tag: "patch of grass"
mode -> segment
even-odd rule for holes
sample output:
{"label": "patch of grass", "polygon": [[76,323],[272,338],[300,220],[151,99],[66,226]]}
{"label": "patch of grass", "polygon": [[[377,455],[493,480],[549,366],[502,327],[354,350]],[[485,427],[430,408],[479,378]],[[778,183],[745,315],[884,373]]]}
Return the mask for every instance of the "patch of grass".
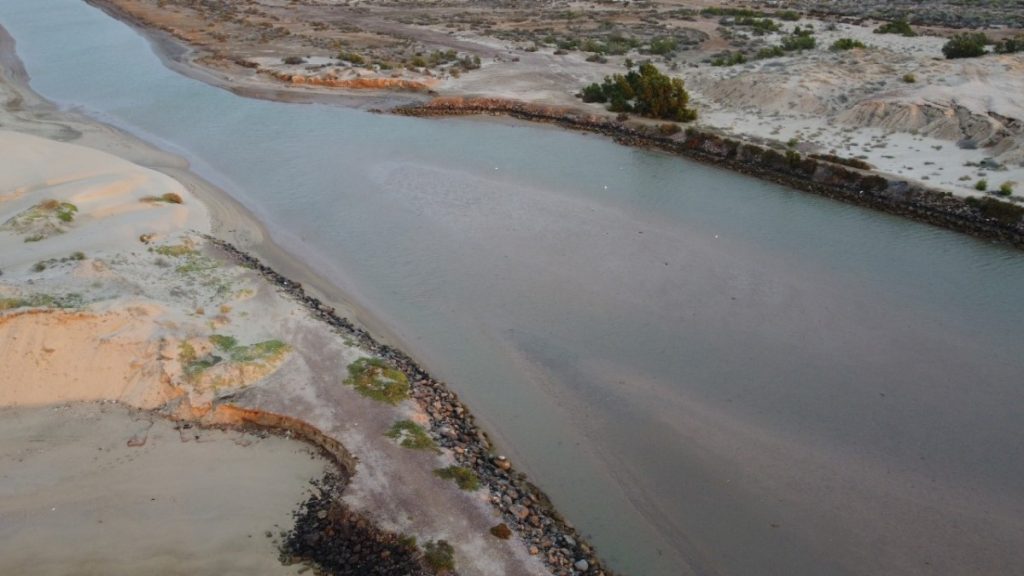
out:
{"label": "patch of grass", "polygon": [[196,250],[191,246],[187,244],[180,244],[176,245],[168,245],[158,246],[151,248],[151,252],[165,256],[174,257],[181,257],[197,253]]}
{"label": "patch of grass", "polygon": [[74,293],[60,295],[40,294],[33,294],[21,297],[14,297],[0,298],[0,312],[20,308],[60,308],[60,309],[81,307],[84,303],[84,299],[80,294]]}
{"label": "patch of grass", "polygon": [[275,358],[284,353],[290,350],[290,346],[279,340],[269,340],[245,346],[236,346],[229,351],[232,361],[237,362],[250,362],[261,361]]}
{"label": "patch of grass", "polygon": [[190,379],[197,377],[204,371],[220,362],[221,358],[215,356],[209,355],[199,358],[196,349],[188,342],[181,342],[179,345],[179,361],[186,377]]}
{"label": "patch of grass", "polygon": [[183,274],[193,274],[209,272],[218,268],[219,264],[212,259],[200,255],[193,250],[184,254],[186,261],[177,267],[176,271]]}
{"label": "patch of grass", "polygon": [[229,351],[237,346],[237,339],[233,337],[215,334],[209,337],[209,340],[219,349],[225,351]]}
{"label": "patch of grass", "polygon": [[409,420],[402,420],[394,423],[385,436],[396,440],[400,446],[411,449],[439,451],[435,443],[429,436],[424,428]]}
{"label": "patch of grass", "polygon": [[57,218],[63,222],[68,223],[73,221],[76,213],[78,212],[78,208],[74,204],[63,202],[56,207],[55,212]]}
{"label": "patch of grass", "polygon": [[442,468],[434,470],[434,474],[443,479],[455,481],[461,490],[474,491],[480,488],[479,480],[475,473],[470,469],[453,465],[446,468]]}
{"label": "patch of grass", "polygon": [[454,549],[447,541],[442,540],[427,542],[424,546],[424,559],[428,566],[435,571],[447,571],[454,570],[455,566],[454,557]]}
{"label": "patch of grass", "polygon": [[36,242],[65,231],[61,224],[72,223],[79,208],[73,204],[52,199],[43,201],[7,220],[0,228],[26,235],[24,242]]}
{"label": "patch of grass", "polygon": [[232,362],[243,363],[261,361],[275,358],[290,350],[290,346],[279,340],[270,340],[243,346],[239,345],[235,337],[215,334],[209,337],[209,341],[219,350],[227,354]]}
{"label": "patch of grass", "polygon": [[394,405],[408,398],[409,387],[406,376],[398,370],[388,367],[381,359],[364,357],[354,362],[348,366],[349,376],[345,381],[346,384],[354,386],[358,392],[370,398]]}

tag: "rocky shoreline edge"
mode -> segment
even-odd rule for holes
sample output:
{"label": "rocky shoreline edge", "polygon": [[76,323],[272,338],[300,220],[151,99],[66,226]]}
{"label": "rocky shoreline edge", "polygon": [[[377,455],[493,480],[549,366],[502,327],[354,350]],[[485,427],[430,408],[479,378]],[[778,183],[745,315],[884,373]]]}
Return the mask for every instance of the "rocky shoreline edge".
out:
{"label": "rocky shoreline edge", "polygon": [[424,104],[400,106],[386,111],[392,114],[416,117],[437,117],[471,115],[503,116],[607,136],[619,144],[661,151],[701,161],[803,191],[927,223],[987,240],[1003,243],[1024,249],[1024,207],[990,198],[964,198],[875,172],[861,162],[823,155],[802,155],[798,152],[730,138],[690,127],[678,135],[660,133],[659,126],[632,126],[613,118],[582,113],[566,108],[550,107],[511,100],[484,98],[443,97]]}
{"label": "rocky shoreline edge", "polygon": [[[478,427],[471,412],[445,384],[435,379],[402,351],[377,341],[366,331],[336,313],[333,307],[306,293],[302,285],[281,275],[255,257],[228,242],[209,235],[203,235],[207,241],[221,250],[238,265],[255,271],[289,297],[307,309],[313,317],[327,324],[339,335],[355,340],[363,349],[374,354],[405,374],[410,385],[410,395],[430,418],[429,433],[439,446],[450,450],[458,465],[472,470],[490,493],[490,500],[506,525],[522,539],[532,555],[538,555],[555,576],[591,575],[596,576],[613,576],[613,572],[603,566],[594,549],[554,507],[548,496],[521,473],[515,471],[508,459],[492,452],[492,444],[486,432]],[[344,447],[314,429],[314,433],[300,435],[328,452],[343,470],[353,471],[355,463]],[[274,416],[222,405],[217,410],[231,410],[233,419],[262,427],[291,430],[291,425],[278,426]]]}

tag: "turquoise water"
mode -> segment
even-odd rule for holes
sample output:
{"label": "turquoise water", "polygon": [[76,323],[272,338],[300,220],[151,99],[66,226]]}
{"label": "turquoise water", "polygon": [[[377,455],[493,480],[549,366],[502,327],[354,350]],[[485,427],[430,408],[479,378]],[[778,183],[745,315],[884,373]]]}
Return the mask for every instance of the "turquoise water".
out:
{"label": "turquoise water", "polygon": [[244,99],[168,71],[138,34],[78,0],[0,0],[0,21],[15,37],[36,91],[65,107],[76,107],[184,154],[267,223],[277,241],[311,263],[399,336],[407,348],[462,395],[509,455],[542,486],[615,568],[635,576],[684,574],[1013,574],[1024,572],[1024,422],[1024,343],[1024,254],[959,235],[808,195],[677,158],[621,147],[603,139],[545,128],[387,117],[329,106],[287,104]]}

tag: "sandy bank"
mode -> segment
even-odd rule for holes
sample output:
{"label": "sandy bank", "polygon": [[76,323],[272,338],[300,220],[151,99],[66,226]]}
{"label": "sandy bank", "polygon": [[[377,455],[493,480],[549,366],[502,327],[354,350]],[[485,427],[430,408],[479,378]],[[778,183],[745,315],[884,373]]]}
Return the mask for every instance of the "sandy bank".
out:
{"label": "sandy bank", "polygon": [[308,479],[321,475],[326,463],[303,445],[281,438],[215,430],[183,429],[166,420],[111,404],[79,404],[0,409],[0,573],[11,574],[297,574],[302,565],[283,567],[277,559],[276,540],[280,531],[288,528],[296,502],[308,489]]}
{"label": "sandy bank", "polygon": [[[3,350],[4,377],[0,381],[0,402],[21,410],[79,400],[112,400],[167,416],[216,425],[254,423],[261,426],[284,426],[330,451],[332,445],[357,465],[344,496],[346,505],[386,529],[416,537],[421,543],[444,538],[455,545],[455,560],[461,574],[546,574],[542,556],[531,556],[521,541],[496,539],[488,530],[502,520],[488,490],[465,492],[433,472],[454,462],[453,452],[411,451],[384,435],[397,420],[431,421],[417,402],[410,399],[393,406],[367,398],[345,383],[351,362],[374,353],[338,334],[298,302],[283,297],[256,272],[238,266],[199,232],[209,230],[286,262],[289,275],[304,268],[268,243],[263,232],[237,205],[191,174],[182,160],[149,147],[126,134],[53,109],[24,87],[25,72],[10,54],[0,49],[5,100],[3,143],[25,151],[0,159],[3,196],[0,200],[0,337],[13,344]],[[84,548],[72,541],[68,561]]]}

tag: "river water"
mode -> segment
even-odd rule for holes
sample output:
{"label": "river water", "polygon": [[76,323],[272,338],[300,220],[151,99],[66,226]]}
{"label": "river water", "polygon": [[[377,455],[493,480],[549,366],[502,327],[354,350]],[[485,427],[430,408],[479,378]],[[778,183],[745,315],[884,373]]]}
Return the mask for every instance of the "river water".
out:
{"label": "river water", "polygon": [[170,72],[135,31],[77,0],[0,0],[0,21],[15,37],[36,91],[65,107],[79,108],[192,158],[195,168],[239,199],[267,223],[276,241],[310,262],[397,335],[405,347],[461,395],[520,468],[529,473],[615,568],[633,575],[1024,574],[1024,254],[946,231],[835,202],[670,156],[625,148],[596,136],[470,120],[429,120],[380,116],[332,106],[275,103],[242,98]]}

